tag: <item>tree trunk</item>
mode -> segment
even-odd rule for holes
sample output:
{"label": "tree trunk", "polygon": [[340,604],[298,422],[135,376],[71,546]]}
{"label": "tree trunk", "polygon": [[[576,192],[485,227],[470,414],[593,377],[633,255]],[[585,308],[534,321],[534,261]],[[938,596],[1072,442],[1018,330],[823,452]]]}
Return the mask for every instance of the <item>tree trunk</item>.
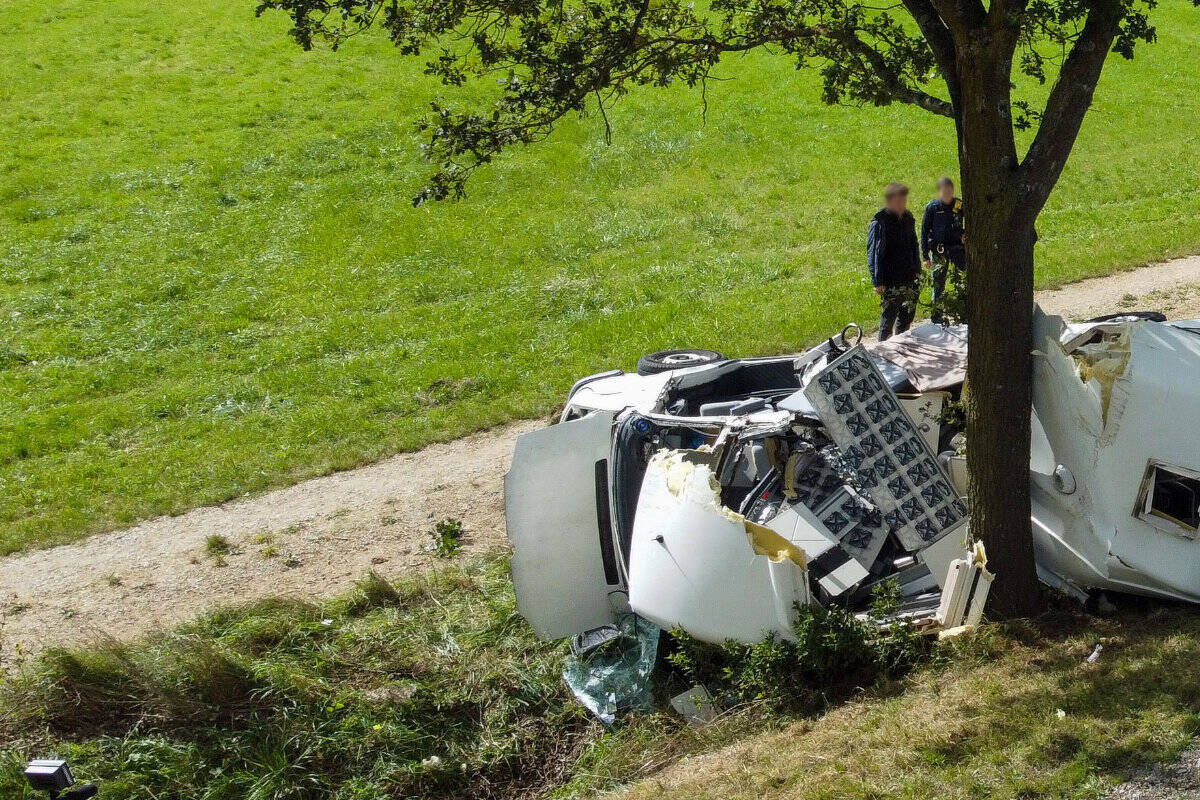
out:
{"label": "tree trunk", "polygon": [[996,41],[988,30],[958,49],[958,69],[963,98],[957,119],[967,231],[967,298],[969,327],[967,457],[970,479],[971,534],[984,542],[997,577],[989,596],[989,612],[996,617],[1033,616],[1041,609],[1041,598],[1033,558],[1029,475],[1032,389],[1033,216],[1022,213],[1022,192],[1011,119],[1010,75],[1011,41]]}
{"label": "tree trunk", "polygon": [[1033,616],[1040,610],[1041,598],[1034,565],[1029,478],[1032,387],[1031,353],[1032,345],[1033,229],[1007,224],[1001,219],[992,228],[973,223],[968,236],[968,279],[969,329],[967,455],[970,478],[971,533],[984,541],[997,576],[989,596],[989,612],[1000,617]]}

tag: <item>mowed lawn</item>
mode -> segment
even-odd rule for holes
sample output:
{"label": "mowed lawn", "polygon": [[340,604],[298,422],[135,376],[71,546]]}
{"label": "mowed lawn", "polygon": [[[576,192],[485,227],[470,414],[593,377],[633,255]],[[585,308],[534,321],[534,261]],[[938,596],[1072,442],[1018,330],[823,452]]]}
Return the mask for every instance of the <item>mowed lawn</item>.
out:
{"label": "mowed lawn", "polygon": [[[607,367],[632,368],[639,353],[664,347],[708,346],[736,355],[794,350],[854,320],[871,324],[876,305],[863,276],[863,234],[883,181],[908,180],[923,199],[937,175],[955,170],[951,125],[916,110],[824,108],[812,76],[766,54],[729,60],[709,89],[706,123],[698,92],[641,90],[610,111],[615,139],[606,146],[600,119],[570,120],[547,144],[510,154],[479,176],[467,201],[414,209],[409,199],[426,173],[413,123],[441,89],[379,38],[358,38],[338,53],[299,51],[278,14],[255,21],[252,1],[8,0],[0,9],[0,552],[53,543],[355,464],[554,407],[575,377]],[[1200,14],[1182,0],[1169,0],[1156,14],[1161,40],[1130,65],[1114,58],[1065,179],[1040,222],[1039,281],[1053,284],[1200,248],[1200,175],[1197,164]],[[486,82],[456,94],[464,102],[491,96]]]}

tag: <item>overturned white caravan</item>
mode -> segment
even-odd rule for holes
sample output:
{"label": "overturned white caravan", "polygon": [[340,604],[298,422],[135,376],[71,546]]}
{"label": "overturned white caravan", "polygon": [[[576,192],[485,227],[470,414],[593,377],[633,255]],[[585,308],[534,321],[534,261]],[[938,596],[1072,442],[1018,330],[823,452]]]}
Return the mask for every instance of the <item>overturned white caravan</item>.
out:
{"label": "overturned white caravan", "polygon": [[[563,638],[607,626],[631,611],[663,628],[680,627],[699,639],[755,641],[772,634],[789,637],[797,607],[817,603],[863,608],[877,583],[894,579],[905,597],[902,613],[933,629],[977,622],[991,578],[982,549],[969,545],[965,473],[951,443],[961,430],[942,409],[959,397],[965,377],[966,328],[925,324],[883,343],[849,342],[847,331],[800,355],[730,360],[710,351],[674,351],[645,357],[636,375],[614,371],[583,378],[571,389],[560,423],[519,438],[504,495],[518,609],[542,638]],[[1200,387],[1200,321],[1166,323],[1159,315],[1138,314],[1070,326],[1038,312],[1036,322],[1032,479],[1035,550],[1041,580],[1075,594],[1101,588],[1200,601]]]}

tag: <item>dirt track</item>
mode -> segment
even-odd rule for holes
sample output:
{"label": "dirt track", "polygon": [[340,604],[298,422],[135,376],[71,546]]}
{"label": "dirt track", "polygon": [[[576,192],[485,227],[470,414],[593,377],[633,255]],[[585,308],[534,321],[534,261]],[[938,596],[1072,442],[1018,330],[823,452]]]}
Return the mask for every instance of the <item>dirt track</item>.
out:
{"label": "dirt track", "polygon": [[[99,535],[81,543],[0,558],[0,662],[18,641],[29,651],[102,633],[120,638],[191,617],[207,608],[281,593],[312,597],[338,593],[370,567],[391,576],[430,566],[437,560],[425,549],[433,523],[444,517],[458,517],[466,524],[468,554],[504,546],[501,489],[515,437],[544,423],[524,421],[248,499],[151,520],[126,530]],[[1200,317],[1200,256],[1070,285],[1038,296],[1045,310],[1078,318],[1125,309],[1158,308],[1175,317]],[[224,536],[235,550],[220,560],[205,552],[209,536]]]}
{"label": "dirt track", "polygon": [[[193,510],[175,517],[160,517],[122,531],[99,535],[79,543],[0,558],[0,664],[18,641],[28,651],[101,633],[120,638],[189,618],[207,608],[273,595],[321,596],[338,592],[371,568],[388,577],[429,566],[438,560],[427,548],[434,523],[447,516],[462,519],[466,530],[466,554],[492,549],[504,542],[501,487],[515,437],[544,424],[540,421],[524,421],[351,470],[311,480],[253,498]],[[223,536],[234,549],[218,559],[205,546],[210,536]]]}

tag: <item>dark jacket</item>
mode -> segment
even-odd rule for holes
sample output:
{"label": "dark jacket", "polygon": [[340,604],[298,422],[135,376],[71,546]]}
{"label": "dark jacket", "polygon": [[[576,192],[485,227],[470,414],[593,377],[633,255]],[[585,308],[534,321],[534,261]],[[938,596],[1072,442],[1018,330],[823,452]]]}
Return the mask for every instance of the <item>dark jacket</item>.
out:
{"label": "dark jacket", "polygon": [[885,208],[879,211],[872,220],[868,229],[867,255],[868,267],[873,284],[877,287],[901,285],[918,279],[921,269],[921,263],[918,253],[918,244],[913,215],[907,210],[901,218]]}
{"label": "dark jacket", "polygon": [[964,227],[963,204],[960,198],[954,198],[950,204],[943,203],[939,198],[933,200],[925,207],[921,229],[921,254],[923,259],[930,260],[934,254],[938,252],[938,245],[944,246],[944,252],[952,258],[961,259],[965,252],[963,241]]}

